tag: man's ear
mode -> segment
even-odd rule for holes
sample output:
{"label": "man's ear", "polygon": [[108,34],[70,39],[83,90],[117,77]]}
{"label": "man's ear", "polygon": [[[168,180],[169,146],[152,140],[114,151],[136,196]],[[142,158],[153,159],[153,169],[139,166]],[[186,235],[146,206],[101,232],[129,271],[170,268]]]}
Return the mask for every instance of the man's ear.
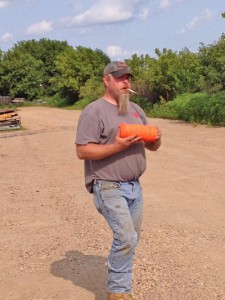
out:
{"label": "man's ear", "polygon": [[107,75],[106,74],[103,78],[104,85],[107,86],[109,85],[109,76]]}

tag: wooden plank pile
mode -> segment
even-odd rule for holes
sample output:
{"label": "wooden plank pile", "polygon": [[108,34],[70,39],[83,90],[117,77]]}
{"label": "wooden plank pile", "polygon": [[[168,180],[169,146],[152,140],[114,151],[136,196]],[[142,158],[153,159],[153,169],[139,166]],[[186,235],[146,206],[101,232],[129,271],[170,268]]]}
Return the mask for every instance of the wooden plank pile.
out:
{"label": "wooden plank pile", "polygon": [[25,98],[15,98],[11,100],[12,103],[16,105],[19,105],[24,103],[25,102]]}
{"label": "wooden plank pile", "polygon": [[4,110],[0,110],[0,130],[5,130],[16,129],[21,128],[21,122],[20,118],[17,113],[16,113],[14,109],[2,109]]}

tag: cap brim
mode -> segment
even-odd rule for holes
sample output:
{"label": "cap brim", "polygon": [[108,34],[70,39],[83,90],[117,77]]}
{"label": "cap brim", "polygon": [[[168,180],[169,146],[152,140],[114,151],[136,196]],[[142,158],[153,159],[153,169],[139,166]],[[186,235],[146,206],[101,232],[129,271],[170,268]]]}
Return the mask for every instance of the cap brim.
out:
{"label": "cap brim", "polygon": [[133,75],[131,74],[132,73],[127,70],[119,70],[117,71],[111,72],[112,75],[117,78],[122,76],[126,74],[128,74],[132,76],[133,78]]}

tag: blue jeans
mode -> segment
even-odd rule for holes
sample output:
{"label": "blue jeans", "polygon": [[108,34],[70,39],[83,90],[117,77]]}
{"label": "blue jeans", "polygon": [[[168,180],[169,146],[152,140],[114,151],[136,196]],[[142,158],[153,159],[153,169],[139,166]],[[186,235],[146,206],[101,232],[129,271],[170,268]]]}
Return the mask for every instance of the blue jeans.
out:
{"label": "blue jeans", "polygon": [[104,216],[110,227],[113,233],[113,241],[110,253],[108,259],[108,288],[110,293],[130,293],[131,291],[132,272],[133,266],[134,251],[139,239],[142,221],[143,207],[143,200],[141,187],[139,181],[137,180],[126,182],[119,182],[99,180],[95,180],[93,188],[95,205],[98,211]]}

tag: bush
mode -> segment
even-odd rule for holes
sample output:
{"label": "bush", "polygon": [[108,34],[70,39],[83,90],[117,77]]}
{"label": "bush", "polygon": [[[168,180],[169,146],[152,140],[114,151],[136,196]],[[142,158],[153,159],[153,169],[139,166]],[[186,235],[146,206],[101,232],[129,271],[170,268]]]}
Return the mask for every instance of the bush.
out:
{"label": "bush", "polygon": [[152,109],[153,105],[147,98],[137,97],[131,97],[131,101],[137,104],[147,113]]}
{"label": "bush", "polygon": [[45,99],[46,101],[46,105],[52,107],[64,107],[68,105],[68,101],[67,99],[62,97],[61,95],[57,94],[56,94],[52,97],[50,97]]}
{"label": "bush", "polygon": [[154,117],[183,120],[188,122],[192,122],[217,126],[225,126],[225,91],[223,91],[215,94],[211,95],[205,93],[187,94],[182,95],[178,97],[172,101],[154,105],[152,110],[148,114],[148,116]]}
{"label": "bush", "polygon": [[85,98],[83,99],[78,101],[74,104],[73,108],[77,110],[81,110],[85,108],[88,104],[89,104],[94,100],[90,100],[89,98]]}

